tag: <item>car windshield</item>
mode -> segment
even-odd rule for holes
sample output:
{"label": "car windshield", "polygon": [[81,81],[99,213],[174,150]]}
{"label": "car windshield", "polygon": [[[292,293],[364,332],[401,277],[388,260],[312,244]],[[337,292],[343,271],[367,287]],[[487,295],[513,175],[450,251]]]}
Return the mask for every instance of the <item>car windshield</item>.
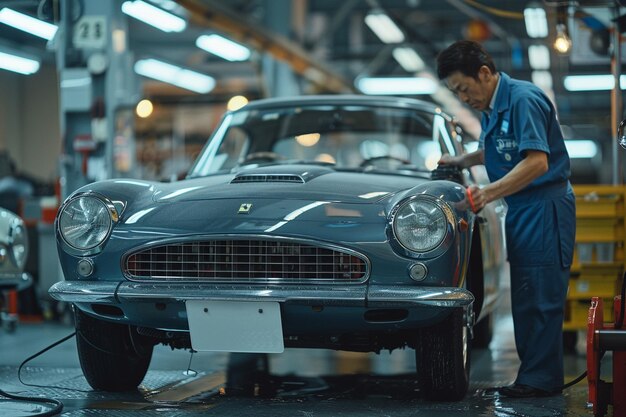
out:
{"label": "car windshield", "polygon": [[387,107],[367,105],[302,105],[281,108],[240,110],[226,115],[190,171],[189,177],[203,176],[220,171],[270,164],[305,162],[332,164],[341,169],[384,169],[388,170],[409,169],[416,171],[430,171],[435,168],[443,151],[454,155],[456,151],[452,139],[455,135],[452,125],[442,115],[412,108]]}

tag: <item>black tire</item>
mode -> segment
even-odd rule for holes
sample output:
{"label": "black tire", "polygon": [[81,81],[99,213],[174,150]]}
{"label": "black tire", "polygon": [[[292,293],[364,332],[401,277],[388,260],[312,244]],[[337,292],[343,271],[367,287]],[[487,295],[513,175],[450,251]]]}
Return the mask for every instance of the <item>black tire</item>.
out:
{"label": "black tire", "polygon": [[493,313],[492,313],[481,319],[473,328],[474,337],[472,341],[472,347],[482,349],[488,349],[491,341],[493,337],[494,321],[494,317]]}
{"label": "black tire", "polygon": [[455,309],[453,313],[441,322],[433,326],[423,329],[419,333],[419,339],[416,350],[416,360],[418,376],[420,383],[420,389],[426,399],[434,401],[459,401],[463,399],[467,392],[469,385],[470,363],[470,337],[463,316],[463,309]]}
{"label": "black tire", "polygon": [[76,336],[79,359],[84,376],[91,387],[97,390],[117,392],[136,390],[138,386],[145,376],[149,366],[154,346],[151,341],[138,334],[133,326],[114,323],[101,320],[88,315],[75,307],[75,318]]}

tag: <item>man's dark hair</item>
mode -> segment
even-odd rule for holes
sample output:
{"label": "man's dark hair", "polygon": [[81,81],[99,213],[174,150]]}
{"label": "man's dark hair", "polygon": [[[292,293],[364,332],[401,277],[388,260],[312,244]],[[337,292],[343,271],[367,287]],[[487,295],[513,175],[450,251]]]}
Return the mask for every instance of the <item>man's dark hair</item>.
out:
{"label": "man's dark hair", "polygon": [[476,42],[467,40],[462,40],[454,43],[441,52],[437,57],[437,73],[440,80],[446,79],[453,73],[458,71],[467,76],[477,79],[480,68],[485,64],[495,75],[496,69],[492,58],[480,44]]}

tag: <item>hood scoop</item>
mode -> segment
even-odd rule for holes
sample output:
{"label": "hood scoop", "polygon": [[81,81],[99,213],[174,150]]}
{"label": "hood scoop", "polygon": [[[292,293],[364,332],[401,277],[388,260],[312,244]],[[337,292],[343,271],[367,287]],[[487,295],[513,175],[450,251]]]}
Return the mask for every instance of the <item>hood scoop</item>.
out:
{"label": "hood scoop", "polygon": [[333,169],[325,166],[309,165],[302,164],[302,165],[267,166],[248,169],[238,172],[230,182],[231,184],[254,183],[281,183],[302,184],[307,183],[316,178],[326,174],[333,173]]}
{"label": "hood scoop", "polygon": [[299,183],[301,184],[305,182],[303,178],[299,175],[287,174],[239,174],[235,176],[231,182],[231,184],[242,183]]}

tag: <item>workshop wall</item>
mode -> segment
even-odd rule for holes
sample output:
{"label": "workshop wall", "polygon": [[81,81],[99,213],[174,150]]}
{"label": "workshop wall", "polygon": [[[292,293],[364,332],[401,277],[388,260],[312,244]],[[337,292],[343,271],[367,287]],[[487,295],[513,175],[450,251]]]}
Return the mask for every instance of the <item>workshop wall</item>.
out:
{"label": "workshop wall", "polygon": [[57,168],[58,156],[61,150],[60,140],[58,87],[56,67],[52,65],[43,65],[37,73],[27,77],[5,71],[0,71],[0,149],[6,149],[15,161],[19,169],[29,175],[45,181],[53,181],[57,176]]}
{"label": "workshop wall", "polygon": [[23,97],[20,93],[23,76],[6,71],[0,71],[0,150],[7,150],[14,160],[19,164],[22,159],[22,144],[19,139],[21,136],[20,129],[22,113],[21,112]]}

